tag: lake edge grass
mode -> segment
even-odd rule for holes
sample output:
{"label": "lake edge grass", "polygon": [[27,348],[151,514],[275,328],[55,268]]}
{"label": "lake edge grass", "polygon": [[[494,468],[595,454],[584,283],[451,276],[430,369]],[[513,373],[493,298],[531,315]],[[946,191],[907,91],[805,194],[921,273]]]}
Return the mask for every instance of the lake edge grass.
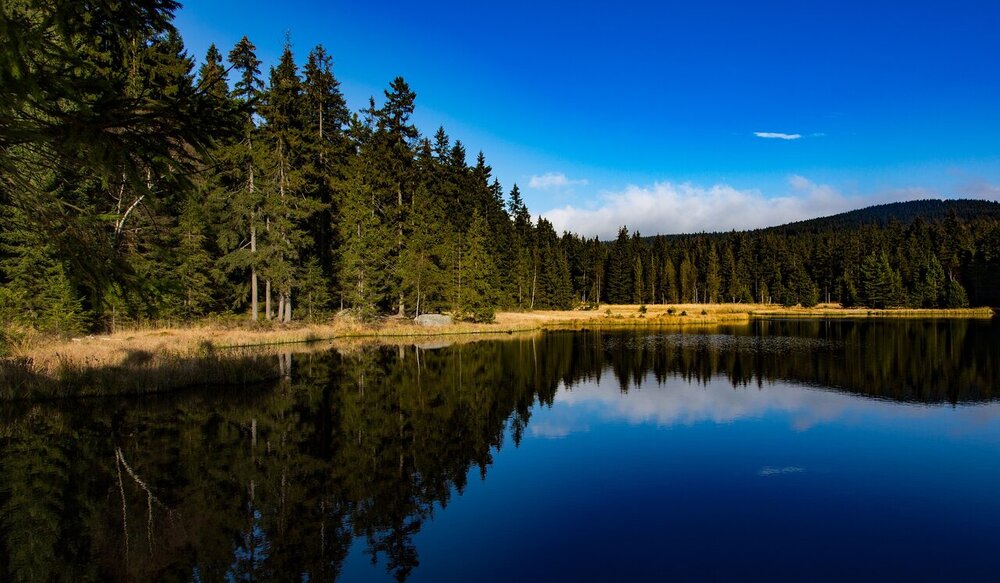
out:
{"label": "lake edge grass", "polygon": [[593,310],[510,312],[498,312],[495,324],[478,324],[461,322],[442,326],[420,326],[407,319],[387,318],[375,324],[364,324],[340,318],[321,324],[226,326],[198,323],[183,327],[161,328],[152,326],[120,331],[114,334],[61,340],[41,340],[16,348],[11,355],[0,359],[0,401],[102,395],[140,394],[212,384],[245,385],[279,379],[283,374],[276,354],[310,348],[318,343],[348,349],[351,343],[413,344],[414,339],[448,337],[470,341],[560,330],[635,328],[693,328],[746,324],[755,319],[795,318],[799,319],[854,318],[865,319],[894,318],[898,319],[991,318],[995,313],[989,308],[942,310],[844,308],[828,304],[810,308],[744,304],[679,304],[675,305],[603,305]]}

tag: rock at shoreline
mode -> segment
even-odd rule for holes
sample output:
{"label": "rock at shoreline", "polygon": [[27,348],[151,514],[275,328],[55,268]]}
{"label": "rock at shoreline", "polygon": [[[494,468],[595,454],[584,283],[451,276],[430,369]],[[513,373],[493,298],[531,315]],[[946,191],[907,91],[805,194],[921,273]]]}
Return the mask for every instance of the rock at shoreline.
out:
{"label": "rock at shoreline", "polygon": [[447,315],[435,314],[422,314],[414,319],[414,323],[424,326],[442,326],[451,325],[453,322],[451,317]]}

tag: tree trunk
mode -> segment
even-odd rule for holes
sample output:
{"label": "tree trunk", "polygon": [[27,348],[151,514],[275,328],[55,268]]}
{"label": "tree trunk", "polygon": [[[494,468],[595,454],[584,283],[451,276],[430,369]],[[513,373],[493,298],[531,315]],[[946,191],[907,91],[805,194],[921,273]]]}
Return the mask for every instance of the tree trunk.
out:
{"label": "tree trunk", "polygon": [[[397,184],[397,198],[399,213],[399,217],[397,251],[402,257],[403,239],[403,199],[401,185]],[[398,315],[401,318],[405,317],[404,294],[402,289],[399,294]]]}
{"label": "tree trunk", "polygon": [[[251,293],[252,313],[251,317],[253,322],[258,321],[259,302],[258,301],[258,280],[256,270],[256,236],[255,211],[251,211],[250,237],[251,259]],[[248,186],[252,201],[255,190],[253,167],[251,163],[249,170],[249,181]]]}
{"label": "tree trunk", "polygon": [[[258,302],[258,279],[255,265],[251,265],[251,302],[252,306],[251,315],[252,322],[258,321],[258,313],[259,309]],[[256,230],[251,218],[250,239],[250,247],[252,256],[255,255],[256,249]]]}
{"label": "tree trunk", "polygon": [[530,309],[533,310],[535,301],[535,294],[537,282],[537,263],[533,270],[533,275],[531,291],[531,296]]}
{"label": "tree trunk", "polygon": [[271,283],[270,279],[265,279],[265,312],[267,320],[271,320],[272,316],[271,305]]}

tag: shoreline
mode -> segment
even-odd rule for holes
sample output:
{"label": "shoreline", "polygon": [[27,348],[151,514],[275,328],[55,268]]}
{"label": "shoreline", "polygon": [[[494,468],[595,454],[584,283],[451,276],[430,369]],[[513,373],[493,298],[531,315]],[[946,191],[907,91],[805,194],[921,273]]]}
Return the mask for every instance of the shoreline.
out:
{"label": "shoreline", "polygon": [[[441,326],[422,326],[408,320],[390,317],[369,325],[336,318],[324,324],[221,324],[208,321],[184,327],[155,327],[120,331],[113,334],[61,340],[44,340],[13,347],[0,362],[0,401],[25,398],[146,393],[205,384],[249,384],[281,377],[280,366],[273,362],[275,353],[296,352],[321,342],[334,348],[367,343],[399,344],[401,340],[460,336],[465,341],[539,333],[548,330],[573,330],[629,328],[694,328],[747,324],[754,320],[781,319],[991,319],[995,313],[989,308],[939,310],[843,308],[828,304],[810,308],[793,308],[748,304],[682,304],[678,305],[646,305],[644,312],[639,305],[603,305],[593,310],[510,312],[498,312],[494,324],[453,323]],[[109,382],[114,388],[103,388]]]}

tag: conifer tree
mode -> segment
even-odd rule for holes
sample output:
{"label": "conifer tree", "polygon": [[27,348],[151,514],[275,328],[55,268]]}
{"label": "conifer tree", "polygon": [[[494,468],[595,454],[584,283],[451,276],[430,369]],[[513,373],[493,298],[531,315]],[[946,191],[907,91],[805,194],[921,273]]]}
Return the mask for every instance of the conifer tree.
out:
{"label": "conifer tree", "polygon": [[664,303],[678,303],[680,297],[676,274],[673,262],[668,255],[664,260],[663,269],[661,291]]}
{"label": "conifer tree", "polygon": [[512,276],[515,284],[511,286],[514,303],[520,310],[532,306],[533,293],[537,280],[537,271],[533,261],[534,231],[531,216],[521,196],[518,186],[514,184],[509,194],[508,213],[512,220],[513,244],[516,255]]}
{"label": "conifer tree", "polygon": [[[266,122],[263,133],[263,140],[269,167],[267,173],[268,183],[263,210],[265,221],[264,253],[269,305],[272,284],[278,295],[278,320],[288,323],[292,317],[292,290],[296,286],[304,255],[312,246],[306,227],[310,218],[324,207],[322,202],[307,195],[301,164],[303,149],[303,121],[301,85],[289,42],[287,41],[278,65],[272,69],[270,83],[261,112]],[[269,307],[266,316],[271,317]]]}
{"label": "conifer tree", "polygon": [[709,250],[706,272],[706,298],[708,303],[717,303],[722,289],[722,282],[721,278],[719,260],[715,245],[711,244]]}
{"label": "conifer tree", "polygon": [[627,227],[622,226],[619,231],[617,238],[613,244],[607,260],[606,277],[607,301],[613,304],[628,304],[632,298],[632,289],[633,263],[631,259],[629,237]]}
{"label": "conifer tree", "polygon": [[643,265],[639,254],[635,254],[634,258],[632,278],[633,286],[632,304],[641,304],[645,302],[644,292],[646,288],[643,276]]}
{"label": "conifer tree", "polygon": [[350,120],[348,108],[340,89],[340,83],[334,76],[332,58],[321,45],[317,45],[310,53],[304,67],[301,100],[302,127],[300,160],[304,194],[319,204],[309,223],[313,246],[310,255],[317,257],[324,276],[332,281],[335,272],[335,260],[339,243],[336,232],[336,224],[340,217],[340,195],[351,146],[344,131]]}
{"label": "conifer tree", "polygon": [[490,322],[494,321],[497,276],[495,264],[487,249],[488,232],[485,220],[477,211],[473,211],[472,219],[469,230],[462,239],[456,265],[458,288],[456,294],[456,310],[460,318],[478,322]]}
{"label": "conifer tree", "polygon": [[180,314],[187,319],[205,315],[213,308],[213,290],[220,278],[215,272],[215,267],[211,252],[208,231],[209,221],[204,207],[196,193],[192,193],[184,202],[175,232],[178,262],[175,268],[178,286],[181,291],[180,304]]}
{"label": "conifer tree", "polygon": [[685,252],[679,268],[679,289],[680,301],[684,303],[698,303],[697,273],[688,253]]}
{"label": "conifer tree", "polygon": [[401,271],[398,275],[409,305],[413,306],[414,316],[440,309],[446,297],[447,278],[445,268],[448,255],[448,243],[455,238],[450,232],[450,226],[444,217],[443,201],[431,195],[425,186],[419,186],[416,191],[413,200],[413,210],[410,217],[412,222],[403,250],[401,261],[397,263]]}
{"label": "conifer tree", "polygon": [[220,245],[228,251],[223,263],[231,270],[248,271],[249,281],[250,317],[255,323],[259,316],[259,272],[263,263],[258,250],[258,236],[264,224],[262,208],[264,203],[263,191],[260,185],[262,149],[258,139],[255,118],[263,86],[259,68],[261,62],[256,56],[254,46],[245,35],[229,54],[229,60],[238,75],[231,97],[240,104],[243,116],[241,138],[224,153],[231,168],[233,191],[225,198],[225,215],[230,221],[229,229],[220,230]]}

